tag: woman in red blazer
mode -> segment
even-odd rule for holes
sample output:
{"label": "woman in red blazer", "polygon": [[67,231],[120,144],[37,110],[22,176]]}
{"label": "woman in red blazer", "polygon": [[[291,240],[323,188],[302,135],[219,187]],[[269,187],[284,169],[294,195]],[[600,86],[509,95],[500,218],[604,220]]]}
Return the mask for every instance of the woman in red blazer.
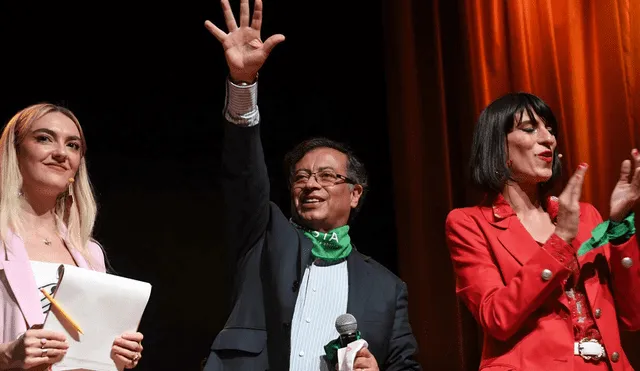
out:
{"label": "woman in red blazer", "polygon": [[457,294],[466,304],[484,331],[484,342],[480,370],[523,370],[532,371],[601,370],[628,371],[632,368],[621,346],[619,330],[638,330],[640,326],[640,253],[635,234],[633,208],[640,198],[640,155],[636,149],[632,151],[633,162],[626,159],[622,164],[621,176],[612,193],[609,219],[605,224],[593,205],[579,202],[587,165],[582,163],[558,197],[549,197],[548,193],[560,174],[560,162],[557,152],[556,121],[549,107],[537,97],[523,92],[504,96],[490,104],[482,113],[475,129],[470,164],[472,182],[488,195],[480,206],[452,210],[446,220],[446,236],[457,278]]}

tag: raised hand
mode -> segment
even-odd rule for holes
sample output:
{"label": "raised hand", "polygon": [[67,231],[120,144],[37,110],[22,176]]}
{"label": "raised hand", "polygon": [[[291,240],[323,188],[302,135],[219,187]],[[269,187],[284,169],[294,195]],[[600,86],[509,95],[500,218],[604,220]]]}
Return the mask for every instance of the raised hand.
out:
{"label": "raised hand", "polygon": [[222,0],[221,3],[227,28],[230,33],[226,33],[208,20],[204,22],[207,30],[220,41],[224,49],[227,62],[229,68],[231,80],[235,82],[245,82],[250,83],[256,80],[258,72],[275,46],[286,39],[282,34],[271,35],[263,44],[260,34],[263,8],[262,0],[255,0],[253,17],[250,23],[249,0],[241,0],[240,7],[240,23],[238,27],[228,0]]}
{"label": "raised hand", "polygon": [[580,207],[579,202],[581,195],[584,176],[588,168],[588,164],[581,164],[571,178],[558,198],[559,207],[555,234],[557,235],[568,243],[571,243],[577,234],[578,230],[580,211]]}
{"label": "raised hand", "polygon": [[620,177],[611,195],[610,208],[610,219],[614,221],[618,222],[625,218],[633,208],[640,198],[640,154],[637,149],[633,149],[631,153],[633,158],[633,168],[631,160],[624,160],[621,167]]}

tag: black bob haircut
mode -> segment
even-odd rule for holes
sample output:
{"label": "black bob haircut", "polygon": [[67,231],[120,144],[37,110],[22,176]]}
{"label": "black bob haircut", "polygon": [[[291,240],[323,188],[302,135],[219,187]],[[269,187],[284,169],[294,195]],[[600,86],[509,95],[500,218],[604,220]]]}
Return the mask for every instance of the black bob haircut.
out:
{"label": "black bob haircut", "polygon": [[[513,177],[507,163],[507,134],[513,130],[515,122],[519,122],[524,112],[533,119],[535,113],[547,126],[551,127],[556,138],[558,134],[556,118],[550,108],[538,97],[529,93],[519,92],[505,95],[495,100],[484,109],[480,115],[474,130],[469,166],[471,183],[481,191],[493,195],[501,193],[507,181]],[[552,176],[547,182],[539,184],[541,195],[545,195],[549,193],[561,175],[561,164],[558,158],[557,146],[553,153]]]}

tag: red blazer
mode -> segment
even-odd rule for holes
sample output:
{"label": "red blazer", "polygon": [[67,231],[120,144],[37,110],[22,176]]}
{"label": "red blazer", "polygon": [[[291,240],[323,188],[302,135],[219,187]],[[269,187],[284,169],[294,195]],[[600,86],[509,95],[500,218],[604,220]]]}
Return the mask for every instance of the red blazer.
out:
{"label": "red blazer", "polygon": [[[449,213],[446,223],[446,237],[457,279],[457,294],[466,304],[484,331],[484,341],[480,370],[530,370],[534,371],[573,370],[574,358],[574,334],[567,300],[560,283],[569,276],[571,260],[553,252],[559,247],[568,247],[567,243],[554,234],[541,248],[520,222],[512,209],[501,195],[491,204],[454,210]],[[584,282],[587,297],[609,359],[614,371],[630,371],[632,368],[621,346],[619,326],[626,330],[640,330],[640,253],[635,235],[630,240],[619,246],[608,244],[593,250],[579,258],[579,266]],[[578,234],[572,244],[577,248],[590,237],[592,229],[603,220],[593,205],[582,203]],[[550,198],[547,209],[553,221],[557,213],[557,199]]]}

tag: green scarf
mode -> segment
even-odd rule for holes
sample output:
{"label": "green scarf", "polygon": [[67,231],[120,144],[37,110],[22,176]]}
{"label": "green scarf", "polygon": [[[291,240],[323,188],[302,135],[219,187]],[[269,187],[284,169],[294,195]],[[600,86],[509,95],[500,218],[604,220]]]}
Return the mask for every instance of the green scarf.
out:
{"label": "green scarf", "polygon": [[620,222],[616,222],[609,220],[601,223],[594,228],[591,233],[592,237],[581,245],[577,252],[578,257],[585,255],[587,253],[593,249],[604,245],[609,242],[626,241],[634,235],[636,231],[634,221],[634,214],[633,212]]}
{"label": "green scarf", "polygon": [[322,232],[314,231],[299,225],[292,221],[291,222],[295,227],[304,231],[304,235],[310,239],[313,245],[311,254],[315,259],[319,259],[331,263],[339,261],[347,257],[353,249],[350,241],[349,230],[349,226],[345,225],[327,232]]}

